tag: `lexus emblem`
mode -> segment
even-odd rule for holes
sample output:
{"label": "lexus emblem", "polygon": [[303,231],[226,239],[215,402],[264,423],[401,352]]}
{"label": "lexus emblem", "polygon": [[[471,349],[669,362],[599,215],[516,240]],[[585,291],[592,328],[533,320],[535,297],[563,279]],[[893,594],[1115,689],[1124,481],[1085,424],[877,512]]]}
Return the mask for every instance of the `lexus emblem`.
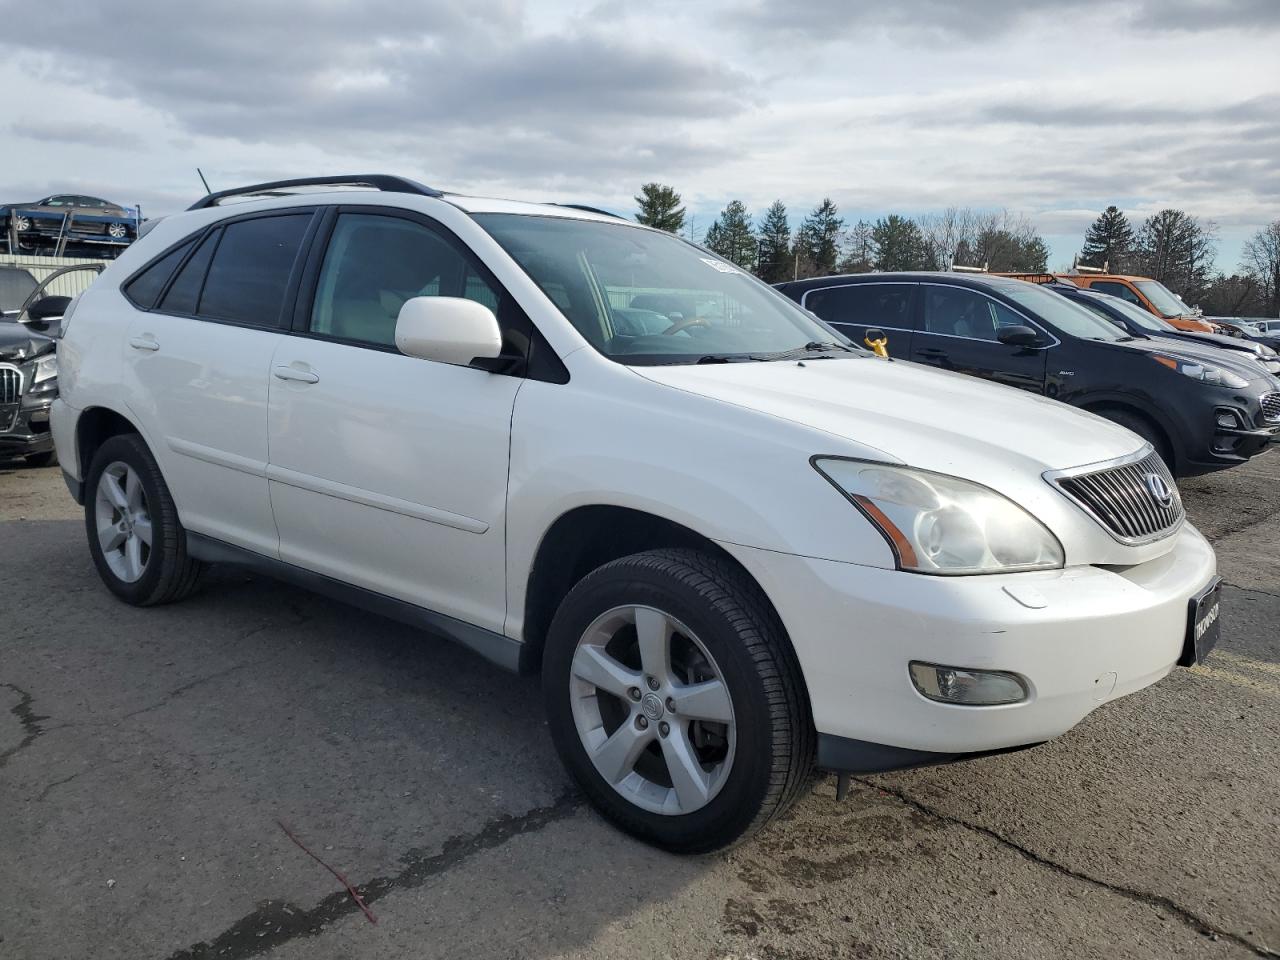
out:
{"label": "lexus emblem", "polygon": [[1152,472],[1146,474],[1145,479],[1146,488],[1159,505],[1166,508],[1172,506],[1174,494],[1167,482],[1157,473]]}

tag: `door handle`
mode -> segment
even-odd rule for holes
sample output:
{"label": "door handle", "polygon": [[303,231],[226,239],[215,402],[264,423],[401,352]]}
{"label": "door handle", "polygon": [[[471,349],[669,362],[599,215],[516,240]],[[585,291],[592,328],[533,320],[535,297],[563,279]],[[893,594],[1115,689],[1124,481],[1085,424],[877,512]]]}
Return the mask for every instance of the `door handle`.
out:
{"label": "door handle", "polygon": [[280,364],[273,367],[273,374],[277,379],[313,384],[319,381],[319,376],[313,372],[299,369],[289,365]]}
{"label": "door handle", "polygon": [[131,337],[128,341],[131,347],[139,350],[150,351],[158,351],[161,345],[154,338],[149,335]]}
{"label": "door handle", "polygon": [[920,355],[933,358],[945,358],[947,355],[947,351],[939,348],[923,348],[918,351]]}

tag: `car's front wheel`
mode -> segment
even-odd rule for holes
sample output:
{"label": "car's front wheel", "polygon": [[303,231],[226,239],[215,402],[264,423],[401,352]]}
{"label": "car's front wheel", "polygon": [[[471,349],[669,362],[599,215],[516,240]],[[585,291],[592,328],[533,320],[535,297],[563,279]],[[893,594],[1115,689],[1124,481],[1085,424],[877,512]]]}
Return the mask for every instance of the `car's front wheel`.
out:
{"label": "car's front wheel", "polygon": [[130,604],[145,606],[175,601],[187,595],[195,585],[204,565],[186,553],[186,533],[180,525],[176,508],[158,466],[143,440],[134,433],[109,437],[95,453],[85,479],[85,523],[91,554],[102,580],[113,593]]}
{"label": "car's front wheel", "polygon": [[799,668],[779,620],[756,585],[728,561],[696,550],[656,550],[626,557],[598,568],[573,588],[557,612],[549,633],[542,669],[551,734],[562,759],[597,808],[625,830],[646,841],[675,852],[700,853],[727,846],[755,832],[790,805],[807,782],[813,765],[814,737],[808,703]]}

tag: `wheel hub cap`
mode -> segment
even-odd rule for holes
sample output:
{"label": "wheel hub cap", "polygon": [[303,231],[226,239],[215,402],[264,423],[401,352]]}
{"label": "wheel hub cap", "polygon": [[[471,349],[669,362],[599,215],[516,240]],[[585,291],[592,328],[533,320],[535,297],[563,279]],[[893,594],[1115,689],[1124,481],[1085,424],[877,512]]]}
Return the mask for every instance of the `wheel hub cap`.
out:
{"label": "wheel hub cap", "polygon": [[651,721],[657,721],[662,718],[665,711],[664,705],[661,699],[656,694],[650,693],[643,698],[641,705],[642,713]]}

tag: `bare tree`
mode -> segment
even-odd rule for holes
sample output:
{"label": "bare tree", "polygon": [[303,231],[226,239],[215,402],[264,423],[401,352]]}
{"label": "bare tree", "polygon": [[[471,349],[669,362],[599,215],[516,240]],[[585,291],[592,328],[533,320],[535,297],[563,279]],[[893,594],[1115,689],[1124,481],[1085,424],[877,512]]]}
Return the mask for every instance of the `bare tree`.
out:
{"label": "bare tree", "polygon": [[1266,315],[1273,317],[1280,316],[1280,218],[1258,232],[1244,245],[1243,252],[1244,265],[1249,275],[1259,285],[1263,309]]}

